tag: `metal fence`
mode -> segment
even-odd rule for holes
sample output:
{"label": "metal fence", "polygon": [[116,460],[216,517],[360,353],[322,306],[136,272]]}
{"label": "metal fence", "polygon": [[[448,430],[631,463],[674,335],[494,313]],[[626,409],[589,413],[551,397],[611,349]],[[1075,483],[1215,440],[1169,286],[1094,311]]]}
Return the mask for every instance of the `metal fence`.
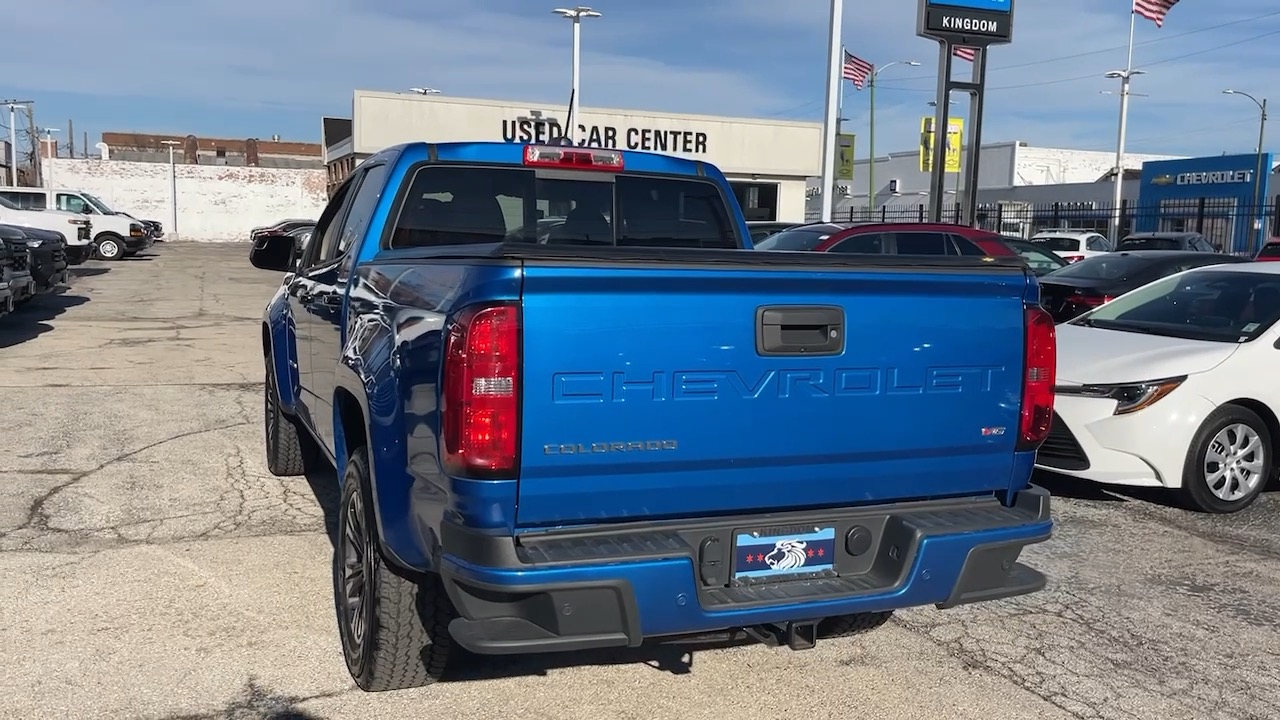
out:
{"label": "metal fence", "polygon": [[[1118,209],[1121,233],[1160,231],[1165,232],[1200,232],[1211,243],[1227,252],[1254,253],[1269,237],[1280,237],[1280,195],[1272,201],[1262,205],[1241,204],[1230,198],[1204,198],[1161,202],[1157,205],[1141,205],[1122,202]],[[1109,236],[1111,222],[1117,214],[1114,204],[1089,202],[1033,203],[1002,201],[978,204],[974,225],[997,233],[1027,238],[1046,229],[1069,229],[1092,230]],[[898,205],[870,209],[865,207],[841,207],[832,212],[834,221],[911,223],[930,221],[928,205]],[[962,223],[961,205],[956,203],[944,207],[943,222]],[[806,221],[820,220],[817,212],[807,212]]]}

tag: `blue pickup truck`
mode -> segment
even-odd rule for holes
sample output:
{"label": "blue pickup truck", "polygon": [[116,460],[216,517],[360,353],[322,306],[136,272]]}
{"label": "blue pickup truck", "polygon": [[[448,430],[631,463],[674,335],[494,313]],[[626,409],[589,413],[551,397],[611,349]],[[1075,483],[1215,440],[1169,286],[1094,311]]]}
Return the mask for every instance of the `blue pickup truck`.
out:
{"label": "blue pickup truck", "polygon": [[342,646],[351,675],[365,691],[424,685],[439,678],[460,648],[483,655],[577,650],[729,633],[795,649],[878,625],[893,609],[932,604],[942,608],[1038,591],[1046,578],[1017,560],[1023,547],[1051,537],[1050,495],[1029,483],[1036,449],[1051,426],[1056,339],[1033,276],[1015,259],[757,252],[725,176],[705,162],[640,152],[502,143],[413,143],[369,156],[335,192],[304,250],[287,235],[260,236],[250,250],[253,266],[287,273],[263,315],[266,451],[270,472],[285,477],[332,465],[341,471],[333,586]]}

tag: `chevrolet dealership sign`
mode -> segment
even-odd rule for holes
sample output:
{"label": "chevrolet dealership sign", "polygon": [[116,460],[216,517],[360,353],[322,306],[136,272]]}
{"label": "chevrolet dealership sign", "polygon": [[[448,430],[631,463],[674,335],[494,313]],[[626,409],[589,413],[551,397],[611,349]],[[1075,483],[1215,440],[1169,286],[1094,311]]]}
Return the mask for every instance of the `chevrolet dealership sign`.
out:
{"label": "chevrolet dealership sign", "polygon": [[1175,176],[1175,185],[1215,185],[1251,183],[1253,180],[1254,170],[1237,170],[1235,171],[1218,171],[1182,173]]}

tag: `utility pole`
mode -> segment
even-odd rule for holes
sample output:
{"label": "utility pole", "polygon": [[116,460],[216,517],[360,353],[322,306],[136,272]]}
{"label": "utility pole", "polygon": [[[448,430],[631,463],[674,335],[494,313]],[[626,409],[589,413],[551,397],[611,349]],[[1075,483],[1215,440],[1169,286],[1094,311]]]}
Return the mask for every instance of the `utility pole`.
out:
{"label": "utility pole", "polygon": [[26,100],[8,100],[3,103],[8,105],[9,113],[10,147],[10,166],[9,184],[14,187],[18,186],[18,139],[16,110],[21,109],[29,110],[32,101]]}
{"label": "utility pole", "polygon": [[168,236],[172,240],[178,240],[178,217],[176,183],[175,147],[181,144],[179,141],[171,140],[163,140],[161,143],[167,146],[169,154],[170,184],[171,226]]}
{"label": "utility pole", "polygon": [[74,133],[73,119],[68,119],[68,133],[69,157],[74,159],[75,155]]}
{"label": "utility pole", "polygon": [[33,109],[29,103],[25,108],[27,117],[27,131],[30,141],[30,146],[31,166],[33,178],[38,177],[43,178],[43,164],[40,160],[39,151],[39,142],[38,129],[34,122],[34,116]]}

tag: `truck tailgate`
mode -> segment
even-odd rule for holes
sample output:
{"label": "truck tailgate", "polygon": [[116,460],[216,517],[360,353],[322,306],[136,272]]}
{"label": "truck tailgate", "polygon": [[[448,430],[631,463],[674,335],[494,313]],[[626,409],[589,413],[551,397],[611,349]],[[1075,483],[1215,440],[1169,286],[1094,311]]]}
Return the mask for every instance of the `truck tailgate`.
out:
{"label": "truck tailgate", "polygon": [[[523,527],[856,505],[904,499],[975,494],[1009,487],[1019,424],[1027,276],[1008,267],[758,267],[742,264],[598,264],[565,262],[525,262],[522,306],[524,329],[521,458],[516,522]],[[827,326],[838,334],[835,350],[823,355],[821,339]]]}

